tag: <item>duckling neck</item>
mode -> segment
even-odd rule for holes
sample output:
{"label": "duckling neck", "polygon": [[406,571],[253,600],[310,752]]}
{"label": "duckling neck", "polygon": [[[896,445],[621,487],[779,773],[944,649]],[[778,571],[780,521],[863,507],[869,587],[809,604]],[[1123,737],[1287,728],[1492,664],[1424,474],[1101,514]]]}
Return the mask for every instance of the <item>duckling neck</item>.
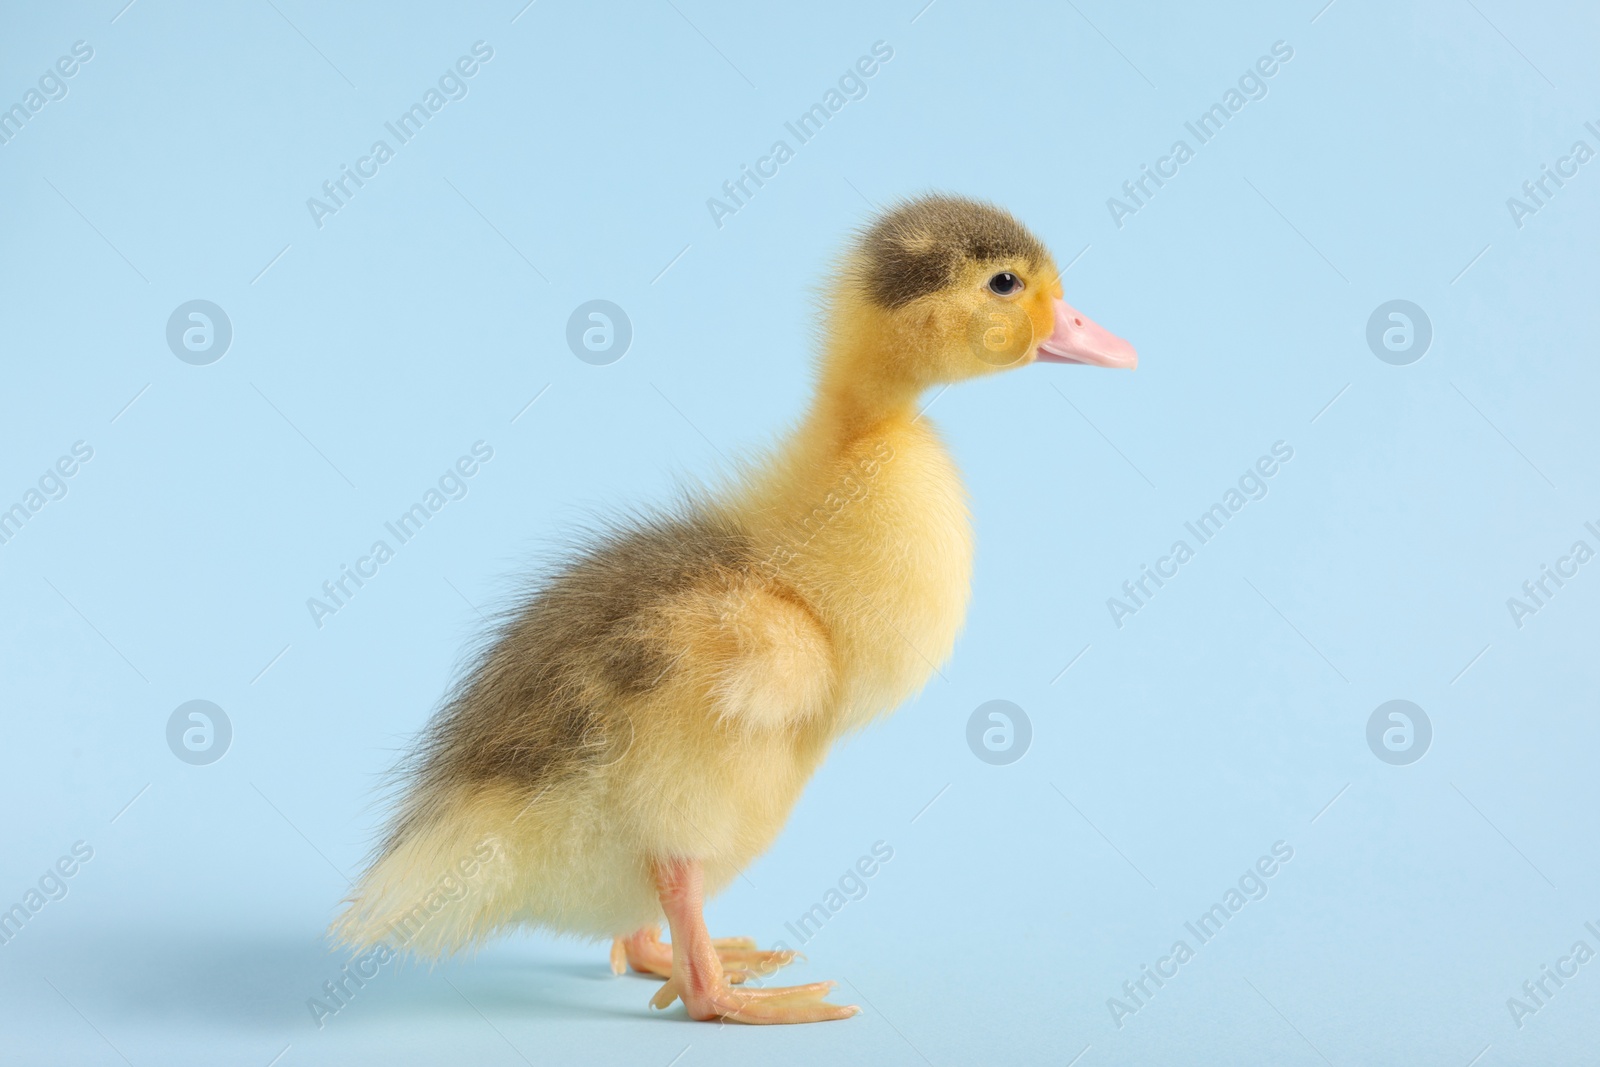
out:
{"label": "duckling neck", "polygon": [[843,383],[824,379],[819,385],[803,427],[802,436],[825,453],[817,459],[831,458],[850,451],[863,439],[891,425],[915,419],[919,389],[895,383]]}
{"label": "duckling neck", "polygon": [[[850,373],[850,367],[860,368],[865,360],[835,361],[825,366],[808,411],[777,455],[758,491],[759,508],[769,516],[779,539],[793,536],[792,526],[805,529],[804,539],[810,541],[819,508],[826,512],[834,501],[853,498],[863,477],[881,486],[884,478],[930,487],[938,483],[950,483],[956,493],[961,493],[958,475],[934,428],[918,414],[922,386],[889,377]],[[886,459],[906,451],[916,460],[896,463],[889,474],[879,473]],[[914,469],[937,475],[931,480],[915,476]]]}
{"label": "duckling neck", "polygon": [[825,453],[813,458],[823,462],[853,450],[864,438],[915,419],[918,399],[925,386],[891,370],[902,363],[876,338],[838,338],[829,359],[824,363],[808,416],[803,424],[801,438]]}
{"label": "duckling neck", "polygon": [[916,451],[942,467],[949,460],[932,427],[918,418],[918,403],[925,386],[896,369],[906,366],[887,338],[841,332],[835,333],[824,360],[809,409],[752,488],[751,510],[766,515],[771,524],[771,532],[782,540],[792,525],[810,523],[816,508],[839,496],[841,480],[859,476],[859,468],[876,470],[876,460],[901,448],[907,441],[916,441]]}

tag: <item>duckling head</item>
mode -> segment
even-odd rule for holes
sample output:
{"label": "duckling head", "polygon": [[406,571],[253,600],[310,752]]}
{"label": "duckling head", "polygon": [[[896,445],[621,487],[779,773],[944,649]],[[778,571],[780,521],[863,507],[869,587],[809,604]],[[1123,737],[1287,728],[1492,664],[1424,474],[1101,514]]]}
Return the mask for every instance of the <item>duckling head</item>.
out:
{"label": "duckling head", "polygon": [[1138,363],[1134,348],[1065,302],[1056,266],[1046,246],[1008,213],[992,205],[960,197],[933,195],[904,202],[885,212],[864,231],[847,258],[833,302],[834,343],[825,362],[828,376],[891,392],[910,392],[1038,362],[1071,363],[1131,369]]}

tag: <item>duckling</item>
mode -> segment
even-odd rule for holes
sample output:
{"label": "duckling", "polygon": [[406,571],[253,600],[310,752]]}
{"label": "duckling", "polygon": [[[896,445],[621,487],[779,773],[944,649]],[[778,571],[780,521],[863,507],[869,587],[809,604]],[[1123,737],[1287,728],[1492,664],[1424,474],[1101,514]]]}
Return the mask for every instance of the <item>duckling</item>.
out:
{"label": "duckling", "polygon": [[663,1009],[681,998],[691,1019],[761,1024],[841,1020],[859,1009],[826,1000],[833,983],[757,988],[742,982],[789,962],[795,954],[708,935],[702,907],[774,842],[803,788],[836,740],[886,714],[918,691],[952,650],[967,607],[973,548],[965,492],[953,460],[917,404],[927,390],[1038,361],[1134,368],[1135,350],[1067,304],[1047,248],[1005,210],[972,200],[936,194],[900,203],[871,222],[844,256],[829,294],[814,399],[800,424],[770,453],[742,464],[722,485],[595,535],[525,597],[441,706],[404,766],[398,812],[332,930],[342,942],[441,956],[519,926],[612,940],[612,964],[665,979],[650,1004]]}

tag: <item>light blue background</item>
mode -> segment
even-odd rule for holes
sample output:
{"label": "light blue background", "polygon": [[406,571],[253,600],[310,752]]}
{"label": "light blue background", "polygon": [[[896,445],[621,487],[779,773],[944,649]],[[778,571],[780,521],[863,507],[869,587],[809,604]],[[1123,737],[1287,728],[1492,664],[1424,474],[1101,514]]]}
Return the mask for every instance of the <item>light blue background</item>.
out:
{"label": "light blue background", "polygon": [[[1600,962],[1592,962],[1517,1029],[1505,1002],[1600,920],[1595,642],[1600,563],[1591,563],[1519,630],[1505,603],[1599,519],[1595,286],[1600,162],[1592,162],[1519,230],[1505,202],[1600,120],[1597,15],[1585,6],[1481,0],[1208,5],[752,4],[507,2],[420,6],[110,2],[6,6],[0,33],[0,105],[10,106],[77,39],[95,56],[0,152],[1,507],[82,439],[95,456],[0,552],[0,706],[5,710],[0,904],[10,905],[78,839],[95,855],[0,953],[3,1062],[97,1064],[574,1063],[1213,1064],[1575,1064],[1594,1060]],[[952,663],[892,719],[839,747],[772,850],[708,910],[713,931],[775,940],[880,839],[895,856],[807,945],[793,980],[835,979],[865,1014],[849,1023],[770,1030],[701,1026],[646,1010],[653,982],[608,975],[604,947],[521,935],[445,967],[388,969],[319,1031],[304,1003],[342,963],[320,936],[382,815],[375,778],[428,715],[487,613],[540,550],[599,508],[655,501],[782,429],[805,405],[815,292],[846,236],[880,203],[930,188],[982,196],[1012,209],[1054,248],[1071,302],[1139,346],[1137,374],[1043,365],[949,391],[931,407],[969,481],[979,542],[972,612]],[[1116,628],[1104,603],[1279,439],[1295,457],[1138,615]],[[480,438],[495,459],[336,616],[314,627],[304,604]],[[495,58],[320,231],[304,204],[479,39]],[[1295,858],[1137,1014],[1114,1026],[1107,1002],[1279,839]],[[1120,230],[1105,203],[1280,39],[1295,57]],[[880,39],[895,57],[720,230],[704,205]],[[590,367],[564,345],[568,313],[593,297],[624,306],[636,335],[621,363]],[[995,697],[1021,704],[1034,726],[1031,750],[1009,767],[980,763],[964,741],[972,709]],[[163,738],[171,710],[197,697],[225,708],[235,737],[220,763],[181,764]],[[220,363],[190,367],[165,346],[167,316],[196,297],[224,307],[235,337]],[[1368,314],[1393,297],[1423,306],[1435,337],[1421,362],[1391,367],[1366,348]],[[1421,762],[1390,767],[1366,747],[1367,716],[1392,697],[1422,705],[1435,735]]]}

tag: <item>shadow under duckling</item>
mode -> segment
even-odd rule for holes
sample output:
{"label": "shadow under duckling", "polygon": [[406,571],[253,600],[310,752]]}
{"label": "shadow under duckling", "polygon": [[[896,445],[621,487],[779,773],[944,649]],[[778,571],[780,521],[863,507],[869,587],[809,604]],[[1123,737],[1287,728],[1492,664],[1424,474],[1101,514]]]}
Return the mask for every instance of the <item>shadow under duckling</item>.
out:
{"label": "shadow under duckling", "polygon": [[[1133,368],[1134,350],[1062,301],[1058,270],[1044,245],[1004,210],[963,198],[930,196],[902,203],[873,221],[846,255],[829,299],[815,398],[803,421],[771,455],[743,466],[731,485],[603,534],[525,599],[432,720],[407,766],[399,812],[333,932],[357,947],[385,942],[428,956],[443,955],[523,924],[613,941],[612,963],[667,979],[650,1003],[661,1009],[682,998],[692,1019],[781,1024],[841,1019],[859,1010],[825,1000],[834,983],[760,989],[739,984],[790,961],[793,953],[762,950],[746,939],[712,939],[702,906],[774,842],[801,791],[837,738],[888,712],[919,690],[952,649],[968,603],[973,546],[965,493],[952,459],[916,405],[927,389],[1041,361]],[[664,915],[671,944],[659,940]]]}

